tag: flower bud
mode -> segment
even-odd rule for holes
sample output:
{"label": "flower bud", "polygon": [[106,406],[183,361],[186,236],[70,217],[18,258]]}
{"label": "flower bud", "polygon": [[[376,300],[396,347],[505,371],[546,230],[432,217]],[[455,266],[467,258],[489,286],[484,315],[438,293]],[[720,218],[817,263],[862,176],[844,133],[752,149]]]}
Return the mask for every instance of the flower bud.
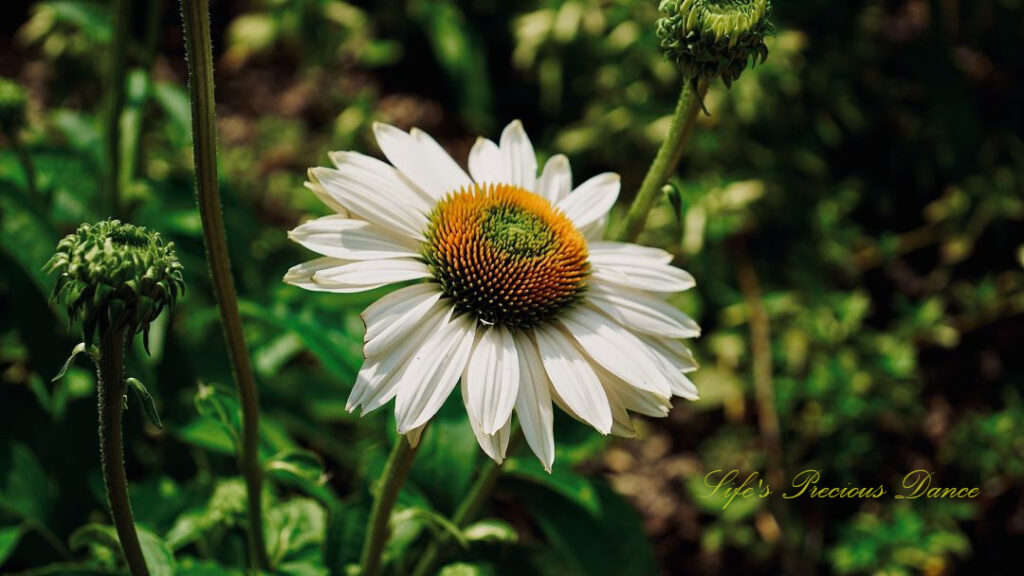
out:
{"label": "flower bud", "polygon": [[741,75],[749,63],[754,64],[767,58],[768,51],[763,39],[774,30],[769,20],[771,9],[770,0],[662,0],[659,6],[662,17],[657,22],[657,35],[666,57],[675,62],[687,80],[695,82],[699,80],[711,81],[717,76],[721,76],[727,87]]}
{"label": "flower bud", "polygon": [[141,331],[146,337],[149,325],[165,307],[172,307],[184,292],[182,266],[175,255],[172,243],[165,243],[159,234],[140,227],[114,220],[108,220],[93,224],[85,224],[59,242],[56,252],[46,266],[58,276],[51,299],[66,304],[70,320],[82,319],[85,342],[90,342],[97,327],[102,332],[112,328],[125,328],[129,337]]}
{"label": "flower bud", "polygon": [[6,78],[0,77],[0,131],[7,132],[20,129],[25,124],[25,112],[27,100],[24,89],[18,83]]}

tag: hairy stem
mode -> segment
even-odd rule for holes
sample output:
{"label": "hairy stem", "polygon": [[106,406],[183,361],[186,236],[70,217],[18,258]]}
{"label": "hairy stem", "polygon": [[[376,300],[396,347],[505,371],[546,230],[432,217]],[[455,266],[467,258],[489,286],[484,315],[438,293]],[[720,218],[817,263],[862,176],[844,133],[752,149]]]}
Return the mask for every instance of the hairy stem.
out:
{"label": "hairy stem", "polygon": [[117,326],[106,328],[101,338],[97,368],[98,409],[101,464],[109,507],[125,559],[132,576],[148,576],[149,572],[144,558],[132,515],[124,463],[122,420],[122,400],[126,388],[124,376],[124,356],[126,344],[126,328]]}
{"label": "hairy stem", "polygon": [[417,448],[411,447],[405,436],[399,436],[394,444],[377,485],[360,560],[361,576],[377,576],[380,568],[382,552],[388,538],[388,526],[391,514],[396,498],[412,464]]}
{"label": "hairy stem", "polygon": [[112,26],[113,30],[112,49],[110,56],[108,84],[109,98],[106,121],[106,147],[108,166],[107,200],[109,215],[116,218],[121,216],[121,118],[125,103],[125,91],[127,60],[127,45],[129,37],[130,13],[132,4],[130,0],[114,0],[112,7]]}
{"label": "hairy stem", "polygon": [[669,131],[646,174],[639,191],[630,206],[618,237],[620,241],[634,242],[643,230],[650,212],[658,200],[662,187],[668,182],[688,144],[696,123],[697,114],[702,108],[702,102],[709,86],[704,80],[698,83],[686,81],[681,91]]}
{"label": "hairy stem", "polygon": [[255,383],[248,350],[244,338],[230,263],[218,187],[216,159],[216,137],[213,69],[208,0],[181,0],[189,78],[189,88],[192,113],[194,155],[197,197],[210,273],[242,410],[243,430],[240,462],[247,489],[250,555],[256,568],[266,571],[270,566],[264,539],[262,509],[262,472],[258,451],[259,433],[258,422],[259,412],[258,393]]}

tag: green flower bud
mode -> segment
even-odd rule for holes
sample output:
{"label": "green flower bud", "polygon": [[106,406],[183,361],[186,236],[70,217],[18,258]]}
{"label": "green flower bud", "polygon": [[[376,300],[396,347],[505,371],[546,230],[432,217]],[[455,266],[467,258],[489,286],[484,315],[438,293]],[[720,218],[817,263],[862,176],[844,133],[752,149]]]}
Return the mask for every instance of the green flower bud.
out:
{"label": "green flower bud", "polygon": [[767,58],[768,51],[763,39],[774,31],[769,20],[771,5],[769,0],[662,0],[658,8],[663,16],[657,22],[657,34],[662,49],[668,58],[676,63],[687,80],[695,82],[699,80],[710,81],[720,75],[728,87],[740,76],[749,63],[754,64]]}
{"label": "green flower bud", "polygon": [[6,132],[19,129],[25,124],[25,112],[27,100],[24,89],[17,83],[6,78],[0,77],[0,131]]}
{"label": "green flower bud", "polygon": [[107,220],[94,224],[85,224],[59,242],[56,252],[47,265],[50,271],[59,274],[51,299],[65,303],[71,320],[82,319],[85,341],[90,343],[97,328],[102,333],[111,328],[125,328],[129,337],[140,332],[147,338],[149,325],[165,307],[172,307],[184,292],[183,269],[174,252],[173,243],[165,243],[159,234],[140,227],[114,220]]}

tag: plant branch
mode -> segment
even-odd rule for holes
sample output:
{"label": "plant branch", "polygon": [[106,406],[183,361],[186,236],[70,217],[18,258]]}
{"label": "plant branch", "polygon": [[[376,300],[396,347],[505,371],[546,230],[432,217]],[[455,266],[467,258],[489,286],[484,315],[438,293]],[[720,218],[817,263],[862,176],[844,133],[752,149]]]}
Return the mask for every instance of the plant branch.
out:
{"label": "plant branch", "polygon": [[144,558],[132,515],[124,463],[122,420],[122,399],[125,393],[124,364],[124,355],[126,344],[126,329],[122,324],[106,327],[101,337],[99,357],[97,361],[97,385],[101,466],[112,520],[115,526],[124,556],[132,576],[148,576],[149,572]]}
{"label": "plant branch", "polygon": [[702,110],[702,103],[708,88],[708,83],[704,81],[696,82],[684,81],[672,120],[669,133],[659,149],[653,162],[649,168],[638,192],[630,206],[617,239],[627,242],[634,242],[643,230],[650,212],[657,202],[662,188],[668,181],[677,166],[694,130],[697,114]]}
{"label": "plant branch", "polygon": [[377,576],[380,568],[382,552],[388,538],[388,526],[392,509],[414,459],[418,447],[411,447],[406,437],[400,435],[396,440],[378,482],[362,550],[360,563],[362,576]]}
{"label": "plant branch", "polygon": [[216,159],[216,134],[212,52],[208,0],[181,0],[189,78],[189,89],[192,112],[193,140],[197,198],[201,219],[208,264],[242,410],[243,430],[240,464],[247,488],[250,555],[256,568],[266,571],[270,568],[263,531],[262,502],[262,470],[259,458],[259,409],[258,396],[248,350],[244,338],[230,262],[219,194]]}

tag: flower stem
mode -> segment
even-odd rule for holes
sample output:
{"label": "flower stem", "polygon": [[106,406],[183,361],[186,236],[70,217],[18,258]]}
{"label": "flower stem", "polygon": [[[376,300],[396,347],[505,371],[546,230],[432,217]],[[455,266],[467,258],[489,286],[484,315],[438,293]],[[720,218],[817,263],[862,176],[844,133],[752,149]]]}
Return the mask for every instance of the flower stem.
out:
{"label": "flower stem", "polygon": [[248,350],[245,342],[231,270],[218,187],[216,159],[216,137],[213,69],[208,0],[181,0],[189,79],[189,87],[192,112],[194,160],[195,165],[197,197],[210,273],[242,409],[243,430],[240,463],[247,487],[250,555],[256,568],[266,571],[271,568],[264,539],[262,509],[262,470],[259,458],[259,402]]}
{"label": "flower stem", "polygon": [[121,118],[125,103],[125,91],[127,60],[131,5],[131,0],[114,0],[112,7],[112,25],[113,29],[112,50],[110,57],[109,82],[109,99],[106,121],[106,142],[108,166],[107,200],[109,215],[116,218],[121,216],[120,196],[121,192]]}
{"label": "flower stem", "polygon": [[[488,461],[465,497],[460,503],[450,521],[458,528],[463,528],[475,518],[481,507],[488,498],[496,485],[502,470],[501,465]],[[412,572],[412,576],[429,576],[433,574],[437,563],[453,544],[453,538],[450,533],[446,532],[437,539],[431,541]],[[512,454],[518,446],[520,435],[516,434],[519,425],[514,425],[507,453]]]}
{"label": "flower stem", "polygon": [[643,230],[650,212],[658,200],[661,189],[670,178],[687,146],[694,129],[698,112],[702,109],[702,102],[708,88],[707,81],[696,82],[684,81],[670,127],[669,133],[659,149],[653,162],[647,172],[640,188],[627,213],[625,221],[618,235],[619,241],[634,242]]}
{"label": "flower stem", "polygon": [[112,519],[115,526],[125,559],[132,576],[148,576],[149,572],[144,558],[132,515],[124,463],[122,420],[122,399],[125,393],[124,358],[126,343],[126,328],[122,326],[111,326],[106,329],[101,337],[97,367],[97,385],[101,465]]}
{"label": "flower stem", "polygon": [[360,565],[362,569],[361,576],[377,576],[380,567],[382,552],[387,540],[387,531],[392,509],[401,487],[411,467],[417,448],[411,447],[405,436],[399,436],[396,440],[378,482],[361,554]]}

